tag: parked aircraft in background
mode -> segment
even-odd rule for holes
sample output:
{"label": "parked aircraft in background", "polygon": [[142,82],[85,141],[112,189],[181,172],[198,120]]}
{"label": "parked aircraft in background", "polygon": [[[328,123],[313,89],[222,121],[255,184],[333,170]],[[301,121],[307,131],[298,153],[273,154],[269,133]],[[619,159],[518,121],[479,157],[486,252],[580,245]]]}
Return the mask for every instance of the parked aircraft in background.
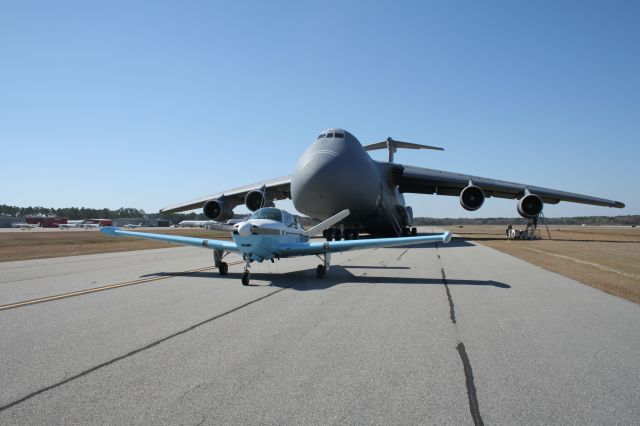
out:
{"label": "parked aircraft in background", "polygon": [[42,225],[38,224],[31,224],[22,222],[20,223],[12,223],[11,226],[13,228],[18,228],[28,230],[36,228],[38,228]]}
{"label": "parked aircraft in background", "polygon": [[[327,239],[356,238],[359,232],[378,234],[406,235],[410,232],[414,234],[412,209],[405,204],[403,193],[411,193],[459,196],[461,206],[468,211],[477,211],[488,197],[517,199],[517,213],[536,224],[545,204],[556,204],[563,201],[618,208],[625,207],[622,202],[529,185],[394,163],[393,155],[399,148],[443,150],[441,148],[398,141],[391,139],[364,146],[350,133],[341,129],[328,129],[320,134],[315,141],[301,156],[292,175],[269,180],[222,192],[164,208],[160,212],[175,212],[202,208],[205,215],[212,220],[221,221],[233,217],[233,209],[243,203],[251,212],[263,207],[273,206],[275,200],[291,198],[297,211],[321,221],[346,208],[352,212],[343,222],[342,227],[325,232]],[[366,151],[388,149],[389,162],[373,161]]]}
{"label": "parked aircraft in background", "polygon": [[204,228],[208,226],[209,225],[218,224],[219,222],[212,220],[184,220],[178,223],[178,227],[184,228],[187,227],[193,228],[195,227]]}
{"label": "parked aircraft in background", "polygon": [[323,278],[330,267],[330,256],[332,252],[339,252],[376,247],[386,247],[408,245],[427,242],[439,242],[448,243],[452,237],[449,232],[436,235],[393,238],[364,239],[360,240],[324,242],[310,242],[310,237],[321,233],[350,215],[349,210],[344,210],[306,231],[298,224],[294,216],[283,210],[268,207],[257,210],[246,220],[230,226],[233,242],[198,238],[128,231],[124,231],[113,227],[104,227],[100,231],[111,236],[125,236],[149,239],[208,248],[214,250],[214,262],[221,275],[227,275],[229,265],[221,260],[230,252],[237,252],[241,254],[245,262],[244,270],[241,280],[244,285],[248,285],[250,277],[249,269],[251,262],[268,260],[307,255],[323,255],[324,263],[317,266],[316,272],[317,278]]}
{"label": "parked aircraft in background", "polygon": [[87,219],[83,220],[71,220],[64,224],[61,224],[58,226],[61,230],[74,228],[91,229],[95,229],[99,228],[103,226],[109,226],[113,223],[111,219]]}
{"label": "parked aircraft in background", "polygon": [[133,229],[138,228],[144,226],[140,223],[138,224],[129,224],[122,226],[125,228],[129,229]]}

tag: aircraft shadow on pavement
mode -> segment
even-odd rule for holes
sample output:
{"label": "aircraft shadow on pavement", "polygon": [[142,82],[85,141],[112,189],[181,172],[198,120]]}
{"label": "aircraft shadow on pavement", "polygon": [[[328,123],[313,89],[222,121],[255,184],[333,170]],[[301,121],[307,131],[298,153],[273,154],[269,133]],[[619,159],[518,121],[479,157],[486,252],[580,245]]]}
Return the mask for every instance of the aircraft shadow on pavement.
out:
{"label": "aircraft shadow on pavement", "polygon": [[[393,285],[397,284],[424,285],[444,285],[442,278],[437,276],[420,278],[412,277],[396,277],[365,275],[355,275],[347,269],[353,266],[346,267],[338,265],[332,267],[323,279],[317,279],[315,275],[315,269],[294,271],[282,274],[274,273],[252,273],[250,286],[257,287],[271,286],[282,288],[288,288],[300,291],[320,290],[327,289],[340,284],[380,284]],[[447,284],[451,286],[484,286],[510,290],[511,285],[491,280],[478,280],[456,279],[447,278]],[[155,276],[175,276],[209,278],[214,283],[216,279],[223,278],[216,272],[194,272],[187,275],[183,273],[161,272],[142,276],[142,277]],[[240,285],[241,272],[229,272],[225,279],[236,279]],[[358,266],[355,268],[367,268],[364,266]]]}

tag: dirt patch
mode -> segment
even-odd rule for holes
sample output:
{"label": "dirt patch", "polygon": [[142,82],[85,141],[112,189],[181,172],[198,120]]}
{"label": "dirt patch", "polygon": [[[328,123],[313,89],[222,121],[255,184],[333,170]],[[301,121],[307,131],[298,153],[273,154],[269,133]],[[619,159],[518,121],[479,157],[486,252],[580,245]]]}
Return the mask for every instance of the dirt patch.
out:
{"label": "dirt patch", "polygon": [[636,303],[640,303],[640,230],[636,228],[576,227],[564,227],[550,226],[551,240],[543,227],[541,234],[542,240],[530,241],[506,240],[504,226],[465,226],[464,228],[454,227],[446,227],[464,239],[474,241],[512,255],[539,266]]}
{"label": "dirt patch", "polygon": [[[0,262],[80,255],[160,248],[175,247],[177,245],[161,242],[123,237],[116,238],[107,236],[96,230],[45,230],[19,231],[13,232],[0,232]],[[229,239],[227,234],[203,229],[159,229],[149,230],[145,229],[144,232],[153,232],[202,238]]]}

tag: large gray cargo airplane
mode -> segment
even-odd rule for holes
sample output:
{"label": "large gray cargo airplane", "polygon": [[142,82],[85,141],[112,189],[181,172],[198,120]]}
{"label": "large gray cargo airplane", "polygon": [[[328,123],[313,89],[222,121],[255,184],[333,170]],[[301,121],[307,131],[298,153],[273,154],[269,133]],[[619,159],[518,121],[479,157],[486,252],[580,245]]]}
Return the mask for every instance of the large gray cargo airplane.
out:
{"label": "large gray cargo airplane", "polygon": [[[398,148],[444,150],[437,147],[398,141],[389,138],[385,141],[363,146],[350,132],[336,128],[323,131],[311,146],[300,157],[293,174],[233,189],[164,208],[160,212],[176,212],[201,208],[206,216],[213,220],[222,221],[233,217],[233,209],[242,203],[251,211],[273,205],[273,201],[290,198],[298,211],[318,220],[324,220],[347,208],[352,213],[343,221],[341,229],[325,236],[329,238],[357,238],[358,233],[405,235],[410,232],[414,233],[412,208],[405,204],[403,193],[433,194],[459,197],[461,206],[468,211],[477,211],[488,197],[517,199],[517,211],[521,216],[537,223],[545,203],[556,204],[563,201],[618,208],[626,206],[621,202],[530,185],[393,163],[393,155]],[[373,160],[366,151],[388,149],[389,162],[381,162]]]}

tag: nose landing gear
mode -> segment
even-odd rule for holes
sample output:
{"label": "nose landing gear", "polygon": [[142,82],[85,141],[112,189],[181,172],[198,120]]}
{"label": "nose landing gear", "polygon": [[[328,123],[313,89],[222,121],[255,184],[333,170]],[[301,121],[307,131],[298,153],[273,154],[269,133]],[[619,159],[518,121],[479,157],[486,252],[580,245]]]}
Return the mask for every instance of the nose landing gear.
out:
{"label": "nose landing gear", "polygon": [[241,277],[241,281],[243,285],[248,286],[250,281],[250,274],[249,267],[250,269],[251,258],[247,256],[245,259],[244,271]]}

